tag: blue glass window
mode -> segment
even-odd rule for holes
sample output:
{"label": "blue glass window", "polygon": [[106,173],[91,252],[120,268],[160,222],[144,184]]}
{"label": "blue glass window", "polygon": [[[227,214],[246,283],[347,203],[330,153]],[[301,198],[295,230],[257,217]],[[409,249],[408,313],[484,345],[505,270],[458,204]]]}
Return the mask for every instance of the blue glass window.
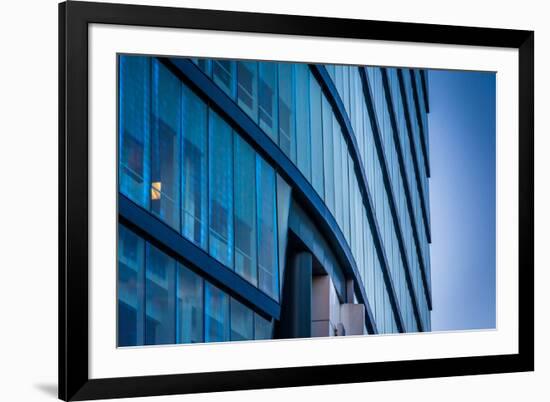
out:
{"label": "blue glass window", "polygon": [[323,145],[324,161],[323,165],[324,171],[324,176],[325,194],[324,199],[327,206],[334,216],[335,207],[334,166],[334,154],[333,141],[332,118],[332,109],[326,97],[322,96],[322,115]]}
{"label": "blue glass window", "polygon": [[342,86],[343,92],[341,96],[348,116],[350,115],[351,106],[350,103],[350,67],[348,66],[342,66],[342,70],[343,82]]}
{"label": "blue glass window", "polygon": [[119,188],[120,192],[144,208],[149,209],[149,195],[150,169],[149,165],[150,143],[150,111],[151,63],[149,58],[133,56],[119,56],[119,106],[120,110],[119,127]]}
{"label": "blue glass window", "polygon": [[311,181],[311,143],[309,105],[309,67],[305,64],[296,64],[296,123],[297,145],[297,166],[310,183]]}
{"label": "blue glass window", "polygon": [[182,177],[182,232],[184,236],[206,250],[207,236],[206,238],[207,216],[207,138],[207,105],[201,100],[187,87],[183,86],[182,108],[183,124],[183,147],[182,156],[183,160]]}
{"label": "blue glass window", "polygon": [[181,82],[159,62],[155,60],[153,64],[153,95],[152,128],[151,179],[151,211],[172,227],[179,231],[180,221],[180,180],[179,176],[180,166],[181,101]]}
{"label": "blue glass window", "polygon": [[350,220],[349,188],[349,170],[348,172],[349,163],[348,159],[350,159],[347,147],[346,142],[343,136],[341,138],[341,144],[342,150],[341,154],[342,158],[342,171],[343,175],[341,178],[343,186],[342,196],[343,200],[343,205],[342,209],[343,217],[343,223],[342,230],[349,244],[350,242],[350,230],[349,226]]}
{"label": "blue glass window", "polygon": [[203,72],[209,76],[210,76],[211,72],[211,61],[210,59],[198,58],[193,58],[192,60]]}
{"label": "blue glass window", "polygon": [[381,333],[385,333],[385,308],[384,303],[383,296],[385,289],[385,285],[381,268],[379,261],[377,259],[375,272],[376,276],[375,278],[376,288],[376,301],[377,319],[377,323]]}
{"label": "blue glass window", "polygon": [[322,99],[321,88],[318,82],[310,72],[310,86],[309,90],[310,94],[310,114],[311,136],[312,179],[312,185],[320,196],[322,198],[324,194],[323,163],[323,136],[322,125],[323,121],[322,114]]}
{"label": "blue glass window", "polygon": [[265,319],[259,315],[255,313],[254,316],[254,339],[260,340],[265,339],[272,339],[272,325],[271,321]]}
{"label": "blue glass window", "polygon": [[143,314],[144,308],[143,304],[144,274],[145,248],[143,239],[142,239],[123,226],[119,224],[118,229],[118,286],[117,290],[118,304],[118,346],[134,346],[143,344]]}
{"label": "blue glass window", "polygon": [[212,78],[215,83],[229,96],[233,98],[235,93],[235,89],[236,65],[235,61],[226,60],[220,59],[212,60]]}
{"label": "blue glass window", "polygon": [[153,246],[148,243],[146,249],[146,271],[145,300],[145,310],[146,314],[145,321],[145,344],[149,345],[164,344],[175,344],[175,276],[176,262],[171,258]]}
{"label": "blue glass window", "polygon": [[256,233],[256,199],[255,154],[251,146],[246,143],[241,137],[235,134],[235,156],[234,161],[235,177],[234,181],[235,207],[235,269],[237,273],[253,284],[257,285]]}
{"label": "blue glass window", "polygon": [[277,143],[277,68],[277,64],[268,62],[259,62],[259,124],[266,134],[271,137],[273,141]]}
{"label": "blue glass window", "polygon": [[335,201],[334,216],[341,230],[343,231],[343,187],[342,156],[343,158],[341,145],[342,137],[341,128],[333,114],[333,132],[332,130],[333,138],[334,164],[334,174],[335,196]]}
{"label": "blue glass window", "polygon": [[214,286],[206,282],[205,285],[205,342],[221,342],[230,340],[229,304],[229,296]]}
{"label": "blue glass window", "polygon": [[272,167],[264,161],[261,157],[257,156],[256,162],[257,182],[258,236],[258,266],[259,288],[273,298],[278,300],[279,289],[278,280],[277,239],[276,189],[276,178],[275,173]]}
{"label": "blue glass window", "polygon": [[203,342],[204,338],[203,333],[203,319],[204,315],[203,300],[203,279],[182,265],[178,265],[177,304],[177,343],[196,343]]}
{"label": "blue glass window", "polygon": [[233,135],[230,127],[216,112],[210,111],[209,132],[209,251],[212,256],[228,267],[233,267],[233,151],[232,147]]}
{"label": "blue glass window", "polygon": [[341,99],[343,104],[345,105],[344,100],[343,79],[343,68],[345,68],[341,65],[335,65],[334,68],[334,82],[338,93]]}
{"label": "blue glass window", "polygon": [[357,241],[359,240],[359,231],[356,230],[355,223],[357,223],[357,220],[355,216],[357,204],[356,202],[355,187],[355,175],[353,175],[351,157],[348,160],[349,198],[349,210],[348,214],[350,218],[349,219],[350,234],[349,236],[348,243],[354,256],[358,259]]}
{"label": "blue glass window", "polygon": [[255,121],[257,121],[258,111],[258,62],[238,61],[237,64],[237,104]]}
{"label": "blue glass window", "polygon": [[296,131],[295,113],[294,90],[294,65],[289,63],[279,63],[279,78],[278,82],[279,86],[279,145],[282,150],[292,161],[296,163]]}
{"label": "blue glass window", "polygon": [[254,318],[252,310],[246,307],[234,299],[231,299],[230,305],[231,307],[231,341],[248,340],[253,339],[254,324],[253,322]]}

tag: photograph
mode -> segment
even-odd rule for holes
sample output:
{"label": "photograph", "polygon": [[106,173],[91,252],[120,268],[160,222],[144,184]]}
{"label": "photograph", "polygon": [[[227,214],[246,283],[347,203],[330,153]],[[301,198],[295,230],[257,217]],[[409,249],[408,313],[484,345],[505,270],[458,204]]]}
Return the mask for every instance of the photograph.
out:
{"label": "photograph", "polygon": [[391,66],[307,63],[284,60],[254,60],[117,53],[117,185],[116,344],[118,348],[220,342],[280,340],[298,338],[401,335],[449,331],[493,331],[497,329],[496,244],[496,158],[496,72]]}
{"label": "photograph", "polygon": [[[534,323],[534,30],[504,22],[493,25],[478,20],[411,16],[406,19],[365,14],[312,15],[307,9],[294,13],[134,4],[71,1],[60,3],[58,10],[58,298],[58,397],[64,400],[85,400],[368,383],[395,384],[434,378],[527,372],[535,368]],[[411,389],[397,397],[427,393]],[[442,391],[432,395],[448,394],[447,382],[441,381]]]}

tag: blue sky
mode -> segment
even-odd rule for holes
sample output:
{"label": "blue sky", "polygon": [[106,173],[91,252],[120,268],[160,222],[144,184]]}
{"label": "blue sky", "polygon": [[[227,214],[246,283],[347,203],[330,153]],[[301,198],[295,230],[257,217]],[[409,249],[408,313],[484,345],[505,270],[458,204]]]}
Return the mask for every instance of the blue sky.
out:
{"label": "blue sky", "polygon": [[430,190],[432,242],[431,251],[433,307],[432,316],[432,331],[448,330],[495,328],[495,283],[496,275],[495,252],[495,115],[496,77],[495,73],[479,72],[441,71],[430,70],[429,75],[430,112],[429,117],[431,169]]}

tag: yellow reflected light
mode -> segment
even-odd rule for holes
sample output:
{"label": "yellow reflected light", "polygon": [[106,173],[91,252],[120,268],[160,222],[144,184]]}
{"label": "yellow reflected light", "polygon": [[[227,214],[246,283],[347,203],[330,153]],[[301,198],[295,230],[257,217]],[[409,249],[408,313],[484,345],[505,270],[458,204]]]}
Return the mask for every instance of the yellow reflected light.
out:
{"label": "yellow reflected light", "polygon": [[154,182],[152,183],[151,194],[151,199],[154,200],[160,200],[161,196],[161,189],[162,185],[161,182]]}

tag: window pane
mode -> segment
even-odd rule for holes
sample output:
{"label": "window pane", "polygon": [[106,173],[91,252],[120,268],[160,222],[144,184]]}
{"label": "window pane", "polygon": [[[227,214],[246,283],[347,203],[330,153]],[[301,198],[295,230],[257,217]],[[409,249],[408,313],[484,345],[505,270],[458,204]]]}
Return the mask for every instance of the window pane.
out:
{"label": "window pane", "polygon": [[294,68],[293,64],[285,63],[279,63],[279,146],[287,156],[296,164],[296,149],[295,126],[294,84]]}
{"label": "window pane", "polygon": [[209,220],[210,224],[209,237],[209,249],[212,256],[228,267],[233,267],[233,191],[232,130],[216,113],[210,111],[209,134]]}
{"label": "window pane", "polygon": [[235,199],[235,271],[253,284],[257,286],[256,233],[256,207],[255,192],[256,188],[255,167],[255,154],[252,148],[239,136],[235,133],[235,157],[234,161],[235,181],[234,179],[235,187],[234,191]]}
{"label": "window pane", "polygon": [[311,146],[310,133],[309,110],[309,69],[308,65],[301,64],[296,66],[296,117],[297,147],[297,166],[310,183],[311,181]]}
{"label": "window pane", "polygon": [[192,60],[206,75],[210,76],[211,72],[211,64],[209,59],[201,58],[193,58]]}
{"label": "window pane", "polygon": [[337,91],[342,100],[342,102],[345,107],[345,104],[343,96],[343,66],[341,65],[336,65],[335,68],[335,73],[334,82],[337,89]]}
{"label": "window pane", "polygon": [[318,82],[310,72],[310,114],[311,136],[312,173],[312,184],[315,189],[322,199],[324,195],[323,166],[323,140],[322,123],[321,100],[321,89]]}
{"label": "window pane", "polygon": [[151,211],[171,226],[179,231],[180,217],[180,203],[179,198],[180,190],[179,167],[181,119],[181,82],[159,62],[153,61],[153,98],[152,129],[152,154],[151,163],[152,167],[151,178]]}
{"label": "window pane", "polygon": [[207,160],[206,156],[207,142],[207,105],[189,89],[183,85],[182,109],[183,121],[183,162],[182,185],[183,189],[182,204],[182,229],[183,235],[204,249],[206,249],[207,201]]}
{"label": "window pane", "polygon": [[212,60],[212,77],[214,82],[228,95],[233,98],[235,92],[234,88],[235,82],[235,62],[228,60]]}
{"label": "window pane", "polygon": [[255,121],[257,121],[258,111],[258,62],[249,62],[239,61],[237,64],[237,101],[239,106]]}
{"label": "window pane", "polygon": [[139,319],[143,314],[143,292],[144,270],[144,241],[132,232],[123,226],[119,224],[118,229],[118,287],[117,291],[118,301],[118,346],[134,346],[143,344],[143,319]]}
{"label": "window pane", "polygon": [[254,314],[254,339],[260,340],[261,339],[272,339],[272,328],[271,321],[269,321],[257,314]]}
{"label": "window pane", "polygon": [[149,202],[149,153],[150,97],[150,61],[148,57],[120,56],[119,61],[119,126],[119,191],[144,208],[148,208]]}
{"label": "window pane", "polygon": [[350,114],[350,101],[349,80],[349,66],[342,66],[343,84],[343,90],[342,99],[344,103],[344,105],[348,115]]}
{"label": "window pane", "polygon": [[350,214],[349,207],[349,186],[348,169],[349,161],[348,163],[349,155],[347,149],[346,141],[342,135],[341,140],[341,144],[342,150],[341,154],[342,158],[342,171],[343,175],[342,177],[343,189],[342,193],[343,197],[343,205],[342,209],[343,215],[343,225],[342,230],[349,244],[350,240],[349,239],[350,232],[349,227]]}
{"label": "window pane", "polygon": [[273,141],[277,142],[277,132],[276,128],[277,124],[277,109],[276,105],[277,79],[277,64],[268,62],[259,62],[259,126],[271,137]]}
{"label": "window pane", "polygon": [[254,328],[253,321],[253,312],[242,304],[231,298],[231,341],[248,340],[253,339],[253,332]]}
{"label": "window pane", "polygon": [[276,228],[277,227],[276,206],[275,172],[261,157],[257,156],[256,162],[257,182],[258,232],[258,257],[259,279],[259,288],[278,301],[278,274]]}
{"label": "window pane", "polygon": [[196,343],[203,342],[203,279],[182,265],[178,265],[177,309],[177,343]]}
{"label": "window pane", "polygon": [[335,195],[334,182],[334,153],[332,127],[332,109],[325,96],[322,97],[323,143],[324,161],[324,165],[325,203],[334,216],[335,215],[334,202]]}
{"label": "window pane", "polygon": [[229,311],[229,297],[223,292],[207,282],[205,282],[205,342],[217,342],[228,341],[230,338]]}
{"label": "window pane", "polygon": [[147,243],[146,286],[145,290],[146,300],[145,310],[146,316],[145,344],[150,345],[175,343],[175,268],[176,264],[174,260],[153,246]]}
{"label": "window pane", "polygon": [[343,174],[342,170],[341,139],[342,135],[339,123],[337,121],[333,114],[333,141],[334,163],[334,169],[335,201],[334,216],[339,226],[343,230],[343,198],[342,194],[343,188],[343,181],[342,183]]}
{"label": "window pane", "polygon": [[355,222],[357,222],[355,218],[355,213],[357,204],[355,194],[355,176],[352,170],[351,157],[348,160],[348,172],[351,172],[348,174],[349,184],[349,211],[350,235],[348,239],[348,244],[350,245],[352,253],[357,261],[358,257],[358,250],[356,249],[359,233],[355,229]]}

